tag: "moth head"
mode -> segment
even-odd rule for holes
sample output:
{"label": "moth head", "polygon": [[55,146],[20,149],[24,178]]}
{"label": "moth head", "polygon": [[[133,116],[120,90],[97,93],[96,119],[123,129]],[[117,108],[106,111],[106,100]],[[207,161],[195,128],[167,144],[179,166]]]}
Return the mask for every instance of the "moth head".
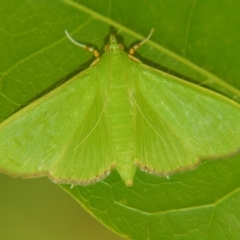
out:
{"label": "moth head", "polygon": [[109,44],[108,44],[104,47],[104,51],[106,52],[113,51],[123,51],[124,48],[123,45],[118,43],[116,38],[115,35],[111,34],[110,35]]}

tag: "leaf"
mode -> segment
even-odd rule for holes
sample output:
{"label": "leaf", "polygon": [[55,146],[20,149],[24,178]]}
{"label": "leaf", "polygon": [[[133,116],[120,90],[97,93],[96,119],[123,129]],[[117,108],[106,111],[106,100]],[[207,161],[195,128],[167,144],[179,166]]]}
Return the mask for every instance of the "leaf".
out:
{"label": "leaf", "polygon": [[[107,18],[97,18],[95,14],[90,15],[84,10],[77,10],[59,1],[24,2],[11,4],[2,1],[3,10],[0,15],[3,28],[0,36],[1,42],[5,46],[1,50],[1,102],[0,109],[1,119],[4,119],[31,100],[44,94],[66,80],[67,74],[87,67],[90,56],[68,44],[61,44],[64,38],[62,33],[65,28],[70,31],[77,30],[74,35],[79,40],[96,43],[99,48],[105,45],[102,41],[109,29],[109,22],[116,27],[115,23],[121,23],[120,29],[126,46],[135,41],[139,40],[137,32],[145,36],[153,26],[155,30],[152,40],[157,46],[150,43],[150,47],[146,45],[138,51],[147,64],[193,82],[210,82],[212,87],[221,92],[232,93],[233,98],[237,100],[239,81],[239,40],[237,36],[239,21],[236,17],[239,2],[234,1],[232,5],[220,4],[214,1],[206,3],[182,1],[178,3],[164,0],[160,4],[153,1],[147,4],[136,2],[122,2],[115,1],[111,6],[103,2],[89,6],[94,3],[87,1],[80,1],[87,8]],[[182,236],[186,239],[203,239],[204,230],[206,239],[224,239],[224,234],[233,239],[238,239],[238,227],[239,215],[233,201],[238,202],[238,167],[239,157],[206,163],[207,169],[200,167],[192,172],[179,174],[177,179],[171,179],[159,178],[162,182],[156,183],[156,178],[137,171],[136,176],[139,181],[134,182],[133,190],[129,190],[118,184],[119,179],[118,175],[113,173],[100,187],[105,190],[99,192],[100,183],[93,187],[81,187],[67,190],[79,198],[88,209],[109,226],[124,235],[131,235],[131,238],[140,239],[148,232],[154,232],[163,239],[178,239]],[[154,225],[144,224],[158,211],[164,213],[164,209],[171,213],[175,221],[169,223],[163,216],[163,220],[155,218]],[[215,210],[212,221],[206,222],[204,217],[212,213],[207,206],[213,206]],[[136,209],[145,220],[141,226],[135,224],[139,218],[132,209]],[[190,215],[192,206],[201,210],[201,214]],[[228,228],[227,222],[236,223],[235,232]],[[127,36],[123,31],[131,29],[131,34],[137,38]],[[131,223],[119,220],[122,217],[132,219]],[[233,212],[233,222],[226,212]],[[216,220],[226,218],[222,225]],[[167,49],[177,54],[169,55]],[[145,184],[146,178],[151,180],[149,184]],[[216,230],[219,226],[224,230],[220,232]],[[189,60],[199,66],[189,64]],[[164,46],[162,53],[160,45]],[[168,208],[163,207],[168,203]]]}

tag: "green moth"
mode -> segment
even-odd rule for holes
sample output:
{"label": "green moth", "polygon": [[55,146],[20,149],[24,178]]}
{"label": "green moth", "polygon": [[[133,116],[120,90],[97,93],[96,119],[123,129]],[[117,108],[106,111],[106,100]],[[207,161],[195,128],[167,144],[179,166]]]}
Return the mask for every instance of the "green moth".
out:
{"label": "green moth", "polygon": [[219,94],[188,82],[143,64],[132,56],[133,52],[149,38],[132,48],[129,54],[123,51],[123,47],[117,43],[116,39],[112,34],[101,58],[96,50],[78,43],[66,33],[69,39],[76,44],[92,52],[96,57],[94,63],[87,69],[56,89],[37,100],[13,115],[0,125],[0,171],[14,175],[28,177],[47,176],[57,183],[81,184],[82,185],[94,183],[102,179],[115,167],[127,186],[132,185],[137,166],[148,172],[167,176],[172,173],[195,167],[201,159],[222,156],[234,153],[240,148],[240,106],[233,101]]}

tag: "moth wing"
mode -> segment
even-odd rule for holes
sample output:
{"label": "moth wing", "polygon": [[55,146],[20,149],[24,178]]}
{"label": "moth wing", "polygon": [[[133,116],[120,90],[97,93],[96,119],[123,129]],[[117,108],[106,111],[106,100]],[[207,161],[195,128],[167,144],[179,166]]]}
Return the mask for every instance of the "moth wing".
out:
{"label": "moth wing", "polygon": [[110,147],[110,138],[109,129],[104,112],[104,100],[97,84],[98,80],[94,78],[94,67],[91,67],[78,75],[71,80],[21,110],[2,123],[0,126],[0,169],[4,172],[19,176],[31,177],[47,175],[56,182],[60,182],[81,184],[85,184],[96,181],[105,176],[113,163],[113,155]]}
{"label": "moth wing", "polygon": [[183,169],[191,168],[197,164],[200,158],[216,157],[230,154],[236,152],[240,147],[240,106],[231,100],[212,91],[187,82],[141,64],[139,67],[139,74],[134,97],[136,104],[135,116],[136,130],[136,157],[138,165],[144,170],[165,174]]}

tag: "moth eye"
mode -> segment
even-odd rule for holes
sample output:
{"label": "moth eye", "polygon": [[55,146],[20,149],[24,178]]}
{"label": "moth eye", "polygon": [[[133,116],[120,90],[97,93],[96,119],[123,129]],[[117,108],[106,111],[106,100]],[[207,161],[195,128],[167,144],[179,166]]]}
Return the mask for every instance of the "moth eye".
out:
{"label": "moth eye", "polygon": [[118,44],[118,49],[122,51],[124,50],[124,46],[122,44]]}
{"label": "moth eye", "polygon": [[110,45],[108,43],[104,48],[104,52],[109,52],[110,48]]}

